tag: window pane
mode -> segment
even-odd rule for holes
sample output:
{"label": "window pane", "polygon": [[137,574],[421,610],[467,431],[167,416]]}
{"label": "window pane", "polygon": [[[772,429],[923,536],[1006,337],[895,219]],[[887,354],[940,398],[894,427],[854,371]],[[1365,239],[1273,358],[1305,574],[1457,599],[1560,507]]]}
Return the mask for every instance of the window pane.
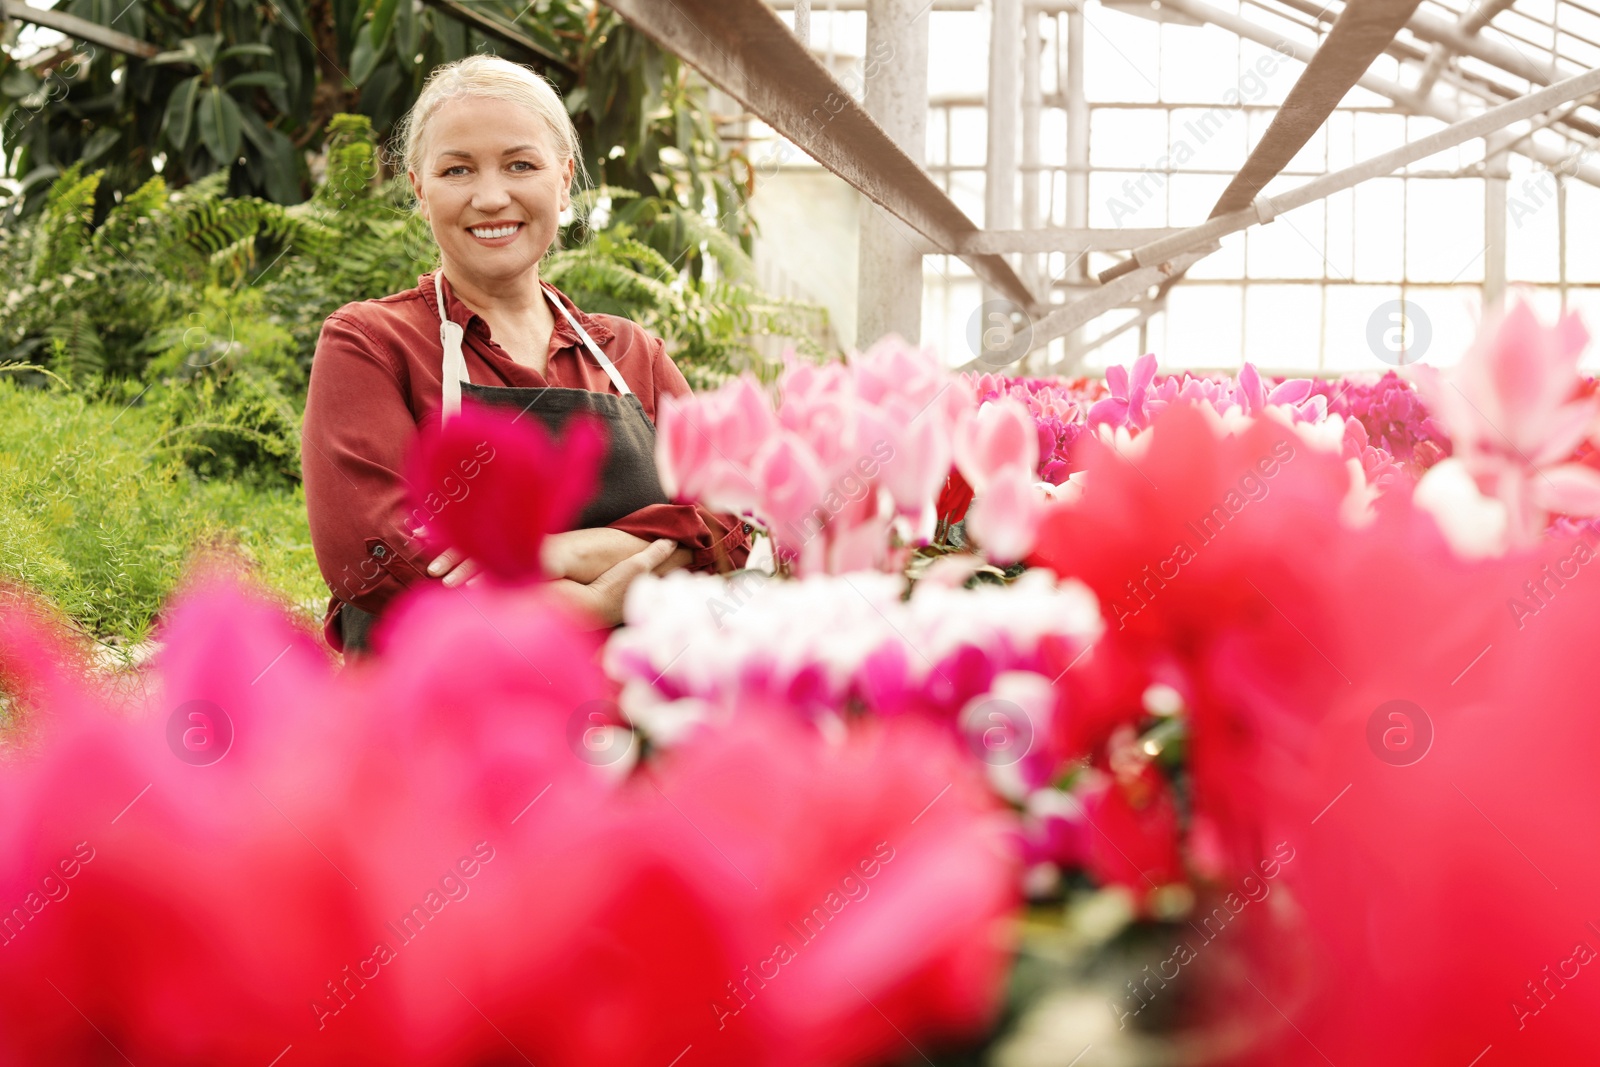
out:
{"label": "window pane", "polygon": [[1402,236],[1404,232],[1403,180],[1394,178],[1381,178],[1362,183],[1354,188],[1355,207],[1354,276],[1357,281],[1400,281],[1403,269]]}
{"label": "window pane", "polygon": [[1238,367],[1241,357],[1241,293],[1238,287],[1221,285],[1201,285],[1187,286],[1180,284],[1167,293],[1167,311],[1166,350],[1156,352],[1163,367],[1169,370],[1200,367]]}
{"label": "window pane", "polygon": [[1432,282],[1482,281],[1483,275],[1484,237],[1483,183],[1475,179],[1460,178],[1448,180],[1415,179],[1410,181],[1406,206],[1407,257],[1406,273],[1409,280]]}
{"label": "window pane", "polygon": [[1320,287],[1308,285],[1253,285],[1246,291],[1245,358],[1264,370],[1314,373],[1319,363],[1321,308]]}
{"label": "window pane", "polygon": [[1085,91],[1090,100],[1155,101],[1157,94],[1159,24],[1149,20],[1100,8],[1084,10],[1085,34]]}
{"label": "window pane", "polygon": [[1360,371],[1380,374],[1392,366],[1379,358],[1369,340],[1369,329],[1375,316],[1385,325],[1389,324],[1385,311],[1386,305],[1400,301],[1401,291],[1398,286],[1382,286],[1334,285],[1327,288],[1327,313],[1324,328],[1324,350],[1323,371],[1329,375]]}

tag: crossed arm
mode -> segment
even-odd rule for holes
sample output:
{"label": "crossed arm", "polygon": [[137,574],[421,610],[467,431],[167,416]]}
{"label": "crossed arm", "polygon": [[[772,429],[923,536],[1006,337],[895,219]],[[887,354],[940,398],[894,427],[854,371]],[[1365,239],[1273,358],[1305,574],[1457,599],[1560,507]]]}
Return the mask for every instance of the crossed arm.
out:
{"label": "crossed arm", "polygon": [[[666,539],[650,541],[607,527],[576,530],[547,537],[541,550],[546,571],[555,592],[594,613],[605,625],[620,623],[623,597],[630,582],[648,571],[660,575],[690,565],[692,551]],[[428,567],[428,575],[443,578],[444,585],[470,584],[479,575],[479,565],[455,548],[443,551]]]}

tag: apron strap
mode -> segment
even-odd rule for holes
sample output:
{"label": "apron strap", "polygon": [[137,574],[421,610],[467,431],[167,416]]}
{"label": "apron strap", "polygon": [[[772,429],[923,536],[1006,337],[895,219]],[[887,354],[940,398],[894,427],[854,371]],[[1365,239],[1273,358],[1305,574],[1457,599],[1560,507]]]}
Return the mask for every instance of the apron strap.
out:
{"label": "apron strap", "polygon": [[577,333],[589,351],[605,372],[621,395],[626,396],[631,394],[631,390],[612,362],[560,300],[548,289],[544,289],[545,294],[554,307],[564,316]]}
{"label": "apron strap", "polygon": [[435,270],[436,301],[441,320],[440,337],[443,351],[441,425],[460,413],[461,406],[461,382],[471,380],[462,349],[463,327],[447,318],[442,283],[442,270]]}
{"label": "apron strap", "polygon": [[[471,381],[462,347],[464,328],[446,316],[446,307],[442,285],[442,268],[434,272],[436,302],[441,321],[440,338],[443,352],[441,424],[459,413],[461,408],[461,383]],[[541,288],[548,300],[566,319],[622,396],[629,396],[632,392],[613,363],[560,300],[541,281]]]}

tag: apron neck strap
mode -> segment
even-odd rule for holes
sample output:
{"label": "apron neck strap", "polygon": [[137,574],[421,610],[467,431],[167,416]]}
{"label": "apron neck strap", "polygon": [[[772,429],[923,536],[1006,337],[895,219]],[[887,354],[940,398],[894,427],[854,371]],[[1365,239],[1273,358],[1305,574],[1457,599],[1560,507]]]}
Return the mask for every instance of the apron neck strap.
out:
{"label": "apron neck strap", "polygon": [[583,327],[554,293],[541,282],[541,287],[550,303],[563,315],[579,336],[585,346],[610,379],[621,395],[626,396],[631,394],[631,390],[614,365]]}
{"label": "apron neck strap", "polygon": [[460,413],[461,406],[461,385],[463,381],[471,381],[462,348],[464,328],[448,318],[442,285],[442,269],[434,271],[434,281],[438,313],[441,319],[440,338],[443,352],[442,381],[441,425]]}

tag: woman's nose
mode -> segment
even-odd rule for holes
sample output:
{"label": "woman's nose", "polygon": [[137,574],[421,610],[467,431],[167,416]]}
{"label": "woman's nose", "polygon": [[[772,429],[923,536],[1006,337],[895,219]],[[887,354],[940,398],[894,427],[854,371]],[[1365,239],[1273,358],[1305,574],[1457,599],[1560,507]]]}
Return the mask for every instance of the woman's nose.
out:
{"label": "woman's nose", "polygon": [[488,176],[475,183],[472,199],[472,206],[478,210],[488,210],[508,205],[511,199],[505,183],[497,177]]}

